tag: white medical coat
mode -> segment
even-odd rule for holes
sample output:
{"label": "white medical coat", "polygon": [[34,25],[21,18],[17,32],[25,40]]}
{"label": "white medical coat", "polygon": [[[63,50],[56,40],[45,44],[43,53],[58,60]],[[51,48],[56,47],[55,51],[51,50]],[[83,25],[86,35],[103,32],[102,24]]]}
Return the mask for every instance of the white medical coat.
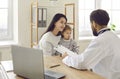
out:
{"label": "white medical coat", "polygon": [[101,34],[90,43],[90,44],[83,53],[78,55],[72,56],[68,56],[63,59],[63,63],[64,63],[69,66],[79,69],[90,69],[92,68],[94,72],[95,72],[100,75],[106,78],[107,79],[120,79],[120,61],[119,63],[120,59],[120,40],[114,33],[110,31],[107,31]]}

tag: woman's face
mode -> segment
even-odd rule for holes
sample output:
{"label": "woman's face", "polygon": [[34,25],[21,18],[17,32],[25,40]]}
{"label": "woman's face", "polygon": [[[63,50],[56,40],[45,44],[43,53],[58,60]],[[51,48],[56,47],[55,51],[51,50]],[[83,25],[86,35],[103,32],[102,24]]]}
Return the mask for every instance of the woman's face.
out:
{"label": "woman's face", "polygon": [[63,31],[64,28],[66,24],[66,19],[63,17],[61,17],[55,24],[55,29],[59,31]]}

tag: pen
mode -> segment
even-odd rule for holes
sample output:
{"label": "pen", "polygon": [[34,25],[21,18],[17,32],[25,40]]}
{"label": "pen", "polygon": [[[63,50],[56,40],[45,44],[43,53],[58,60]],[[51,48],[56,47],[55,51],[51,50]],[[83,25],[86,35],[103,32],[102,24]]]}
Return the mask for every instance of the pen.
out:
{"label": "pen", "polygon": [[55,67],[60,66],[60,64],[58,64],[56,65],[50,66],[50,68],[54,68]]}

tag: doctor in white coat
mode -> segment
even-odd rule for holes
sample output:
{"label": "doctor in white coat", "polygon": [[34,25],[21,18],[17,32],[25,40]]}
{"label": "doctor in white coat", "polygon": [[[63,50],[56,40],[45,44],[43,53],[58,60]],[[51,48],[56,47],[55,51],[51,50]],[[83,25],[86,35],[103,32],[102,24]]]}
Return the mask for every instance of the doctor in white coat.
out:
{"label": "doctor in white coat", "polygon": [[79,69],[93,69],[93,73],[94,72],[106,78],[107,79],[120,79],[120,41],[119,37],[114,34],[108,27],[107,29],[107,25],[109,21],[109,17],[108,13],[104,10],[100,9],[96,10],[94,10],[90,15],[91,29],[92,27],[93,35],[98,37],[96,38],[92,41],[91,42],[84,52],[82,54],[70,56],[65,53],[63,56],[64,56],[63,63],[64,63],[69,66]]}

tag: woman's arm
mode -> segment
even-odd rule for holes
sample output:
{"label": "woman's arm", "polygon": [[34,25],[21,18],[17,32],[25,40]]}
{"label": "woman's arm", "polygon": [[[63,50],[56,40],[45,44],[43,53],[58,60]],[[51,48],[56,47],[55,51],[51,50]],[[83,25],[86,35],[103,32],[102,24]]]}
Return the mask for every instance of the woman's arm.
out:
{"label": "woman's arm", "polygon": [[39,43],[39,48],[42,49],[44,54],[47,55],[52,55],[54,51],[53,50],[53,45],[51,43],[44,40],[42,41],[41,39]]}

